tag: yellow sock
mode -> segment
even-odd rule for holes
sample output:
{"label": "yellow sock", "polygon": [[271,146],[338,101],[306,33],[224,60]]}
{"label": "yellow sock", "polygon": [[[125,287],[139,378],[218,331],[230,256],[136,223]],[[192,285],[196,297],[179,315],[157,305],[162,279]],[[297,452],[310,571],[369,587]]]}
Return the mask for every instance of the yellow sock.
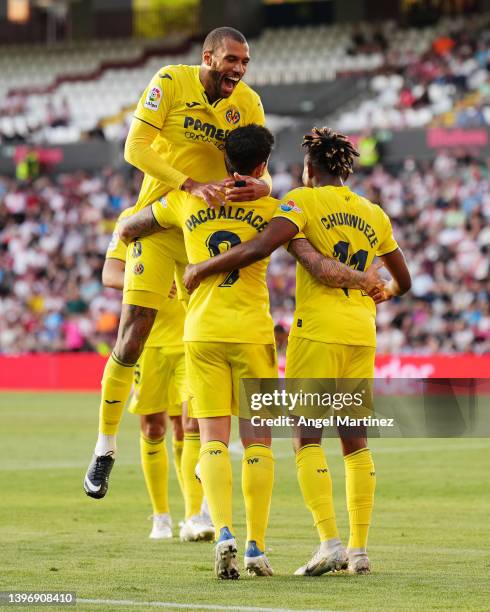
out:
{"label": "yellow sock", "polygon": [[199,455],[201,446],[199,433],[185,433],[182,457],[182,476],[184,492],[185,510],[185,519],[200,513],[201,505],[203,497],[203,488],[201,484],[197,479],[195,475],[195,468],[199,460]]}
{"label": "yellow sock", "polygon": [[274,480],[274,460],[272,449],[262,444],[252,444],[245,449],[242,462],[242,490],[245,503],[247,527],[247,541],[254,540],[261,551],[265,551],[265,535],[268,523],[272,492]]}
{"label": "yellow sock", "polygon": [[336,522],[332,491],[332,480],[327,464],[325,455],[321,446],[317,444],[311,444],[301,448],[296,454],[297,477],[305,504],[313,515],[314,523],[317,528],[321,542],[339,537]]}
{"label": "yellow sock", "polygon": [[375,470],[371,452],[368,447],[354,452],[344,457],[346,477],[346,494],[350,525],[350,535],[348,548],[365,549],[367,545],[368,534],[374,502],[374,497],[376,482]]}
{"label": "yellow sock", "polygon": [[153,508],[153,514],[162,514],[169,512],[168,499],[168,454],[164,437],[158,440],[151,440],[141,435],[140,440],[141,462],[146,484]]}
{"label": "yellow sock", "polygon": [[185,498],[184,486],[183,482],[182,473],[182,456],[184,443],[183,440],[177,440],[174,436],[172,439],[172,446],[173,460],[176,473],[180,489],[183,497]]}
{"label": "yellow sock", "polygon": [[232,474],[231,463],[227,446],[222,441],[210,441],[201,446],[199,459],[202,485],[208,504],[211,517],[215,527],[216,539],[218,539],[220,531],[223,527],[227,527],[233,534],[232,519]]}
{"label": "yellow sock", "polygon": [[101,384],[102,388],[101,393],[101,400],[99,414],[99,433],[107,435],[115,435],[119,427],[123,411],[131,390],[133,379],[133,365],[126,365],[119,361],[112,352],[106,364]]}

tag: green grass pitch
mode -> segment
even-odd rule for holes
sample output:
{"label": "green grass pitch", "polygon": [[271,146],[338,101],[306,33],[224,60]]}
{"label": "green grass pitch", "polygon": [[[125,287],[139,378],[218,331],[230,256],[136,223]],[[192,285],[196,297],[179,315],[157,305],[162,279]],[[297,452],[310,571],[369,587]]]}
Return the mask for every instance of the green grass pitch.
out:
{"label": "green grass pitch", "polygon": [[[125,414],[108,498],[98,501],[86,497],[82,489],[83,476],[95,441],[98,397],[94,394],[0,394],[0,590],[75,590],[79,599],[97,599],[99,603],[79,602],[75,610],[135,610],[149,607],[132,603],[115,605],[106,600],[175,603],[164,607],[175,609],[192,603],[191,609],[222,609],[271,608],[285,610],[488,610],[490,606],[490,485],[489,439],[372,440],[378,483],[374,520],[370,535],[370,556],[374,572],[370,576],[328,575],[318,578],[292,577],[293,571],[307,560],[318,542],[310,515],[301,502],[289,440],[276,441],[276,478],[268,537],[269,557],[277,575],[272,578],[243,578],[236,582],[218,582],[212,574],[213,550],[210,543],[153,542],[148,539],[150,507],[140,470],[137,418]],[[347,530],[342,462],[337,440],[328,440],[327,456],[333,476],[339,528],[345,541]],[[235,527],[242,547],[245,534],[240,485],[239,451],[233,455]],[[174,525],[182,518],[183,506],[172,467],[170,484]]]}

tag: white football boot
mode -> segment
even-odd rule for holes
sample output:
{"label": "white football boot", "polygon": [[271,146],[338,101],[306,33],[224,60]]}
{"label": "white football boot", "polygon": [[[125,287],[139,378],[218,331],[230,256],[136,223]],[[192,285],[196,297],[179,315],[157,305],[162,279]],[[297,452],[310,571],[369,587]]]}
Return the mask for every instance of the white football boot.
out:
{"label": "white football boot", "polygon": [[234,580],[239,578],[239,569],[237,559],[237,547],[236,540],[227,527],[222,527],[219,538],[215,548],[215,571],[217,578],[225,580]]}
{"label": "white football boot", "polygon": [[214,527],[209,518],[199,514],[191,517],[180,523],[180,530],[179,534],[181,541],[201,541],[199,540],[209,541],[214,538]]}
{"label": "white football boot", "polygon": [[354,574],[367,574],[371,573],[370,563],[367,554],[366,549],[362,548],[363,549],[347,549],[348,561],[348,572]]}
{"label": "white football boot", "polygon": [[313,576],[319,576],[325,573],[330,572],[338,571],[347,567],[348,563],[348,559],[346,551],[338,538],[335,538],[321,543],[311,559],[307,563],[296,570],[294,575]]}
{"label": "white football boot", "polygon": [[152,515],[153,525],[149,538],[157,540],[164,539],[171,539],[173,534],[172,533],[172,521],[170,516],[167,512],[163,514],[158,514]]}
{"label": "white football boot", "polygon": [[265,553],[258,548],[255,541],[249,541],[244,558],[244,565],[245,569],[249,575],[260,576],[272,576],[274,572]]}

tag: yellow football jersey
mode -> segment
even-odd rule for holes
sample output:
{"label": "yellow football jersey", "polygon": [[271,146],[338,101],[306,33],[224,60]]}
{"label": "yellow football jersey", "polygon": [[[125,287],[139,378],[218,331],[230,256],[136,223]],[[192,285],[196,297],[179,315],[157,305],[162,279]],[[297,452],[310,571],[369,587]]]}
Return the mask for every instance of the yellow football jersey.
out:
{"label": "yellow football jersey", "polygon": [[198,181],[205,182],[224,179],[227,175],[223,154],[225,137],[230,130],[250,123],[265,124],[264,112],[259,95],[243,82],[239,82],[230,97],[210,104],[199,78],[199,66],[174,65],[161,68],[154,76],[138,103],[134,116],[160,130],[152,146],[176,172],[171,184],[164,184],[151,176],[145,175],[136,207],[137,210],[153,202],[173,188],[177,189],[182,185],[182,175]]}
{"label": "yellow football jersey", "polygon": [[[298,188],[285,195],[274,216],[283,217],[293,222],[316,249],[324,255],[333,257],[357,270],[365,270],[373,261],[376,255],[381,256],[399,248],[393,237],[390,220],[381,208],[353,192],[347,187],[326,186],[315,188]],[[298,264],[296,276],[296,311],[290,335],[330,343],[376,347],[375,304],[371,298],[360,290],[331,288],[323,285]]]}
{"label": "yellow football jersey", "polygon": [[[145,347],[161,347],[169,350],[169,352],[176,352],[183,349],[183,336],[185,313],[185,309],[183,303],[176,297],[172,299],[168,298],[164,300],[161,310],[158,311],[152,330],[145,344]],[[120,239],[117,228],[117,224],[122,219],[129,216],[135,212],[135,207],[130,207],[121,212],[119,216],[109,245],[106,254],[106,258],[111,258],[118,259],[125,262],[126,258],[127,245]]]}
{"label": "yellow football jersey", "polygon": [[[267,258],[240,270],[207,277],[190,297],[187,311],[184,334],[184,341],[228,342],[239,343],[274,344],[273,323],[269,306],[269,295],[266,282]],[[203,261],[253,237],[264,229],[276,210],[278,201],[271,197],[265,197],[253,202],[228,205],[215,209],[208,208],[204,201],[181,191],[173,191],[153,204],[153,213],[158,223],[164,227],[175,225],[182,227],[187,252],[191,264]]]}

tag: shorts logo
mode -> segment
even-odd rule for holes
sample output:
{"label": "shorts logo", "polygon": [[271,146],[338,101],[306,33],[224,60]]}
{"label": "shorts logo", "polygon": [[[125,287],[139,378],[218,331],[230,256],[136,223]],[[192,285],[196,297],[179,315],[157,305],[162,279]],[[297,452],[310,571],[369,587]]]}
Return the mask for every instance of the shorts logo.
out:
{"label": "shorts logo", "polygon": [[303,212],[300,208],[295,205],[294,201],[290,200],[286,203],[280,205],[280,210],[284,212],[292,212],[290,211],[299,212]]}
{"label": "shorts logo", "polygon": [[302,319],[298,319],[297,322],[297,327],[300,328],[302,327],[303,323]]}
{"label": "shorts logo", "polygon": [[225,112],[225,117],[228,123],[232,125],[236,125],[240,120],[241,116],[239,111],[236,107],[232,106]]}
{"label": "shorts logo", "polygon": [[146,99],[143,106],[149,109],[154,111],[158,110],[161,101],[162,93],[161,89],[155,86],[150,89],[147,94]]}
{"label": "shorts logo", "polygon": [[168,207],[168,205],[167,201],[165,197],[161,197],[159,201],[164,209]]}
{"label": "shorts logo", "polygon": [[142,252],[142,247],[141,242],[137,241],[135,241],[133,245],[133,249],[132,254],[133,258],[136,258],[141,256]]}
{"label": "shorts logo", "polygon": [[135,275],[141,275],[144,271],[144,265],[141,263],[139,263],[135,265],[133,271]]}

